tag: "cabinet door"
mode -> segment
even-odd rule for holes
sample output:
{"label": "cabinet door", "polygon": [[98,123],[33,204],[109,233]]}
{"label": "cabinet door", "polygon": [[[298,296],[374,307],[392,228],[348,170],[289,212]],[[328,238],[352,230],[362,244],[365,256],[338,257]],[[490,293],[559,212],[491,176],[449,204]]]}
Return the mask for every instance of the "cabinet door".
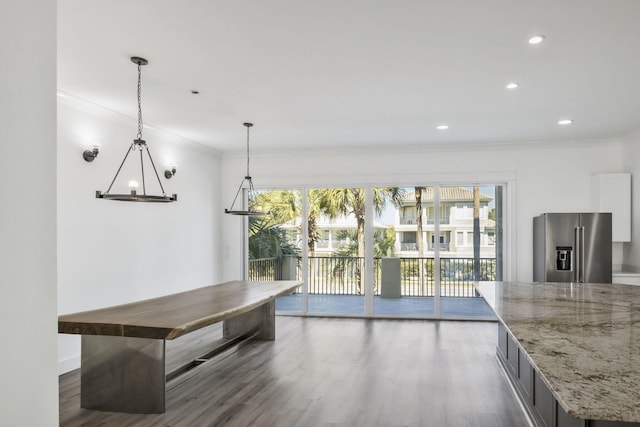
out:
{"label": "cabinet door", "polygon": [[521,350],[518,354],[518,364],[519,368],[518,375],[518,379],[522,394],[525,399],[527,404],[531,405],[533,401],[533,369],[530,364],[528,360],[525,352]]}
{"label": "cabinet door", "polygon": [[556,402],[551,392],[546,385],[537,372],[534,372],[534,414],[541,424],[546,427],[553,427],[555,404]]}
{"label": "cabinet door", "polygon": [[627,173],[608,173],[606,174],[597,174],[592,176],[592,205],[595,212],[612,212],[612,241],[617,242],[627,242],[631,241],[631,174]]}
{"label": "cabinet door", "polygon": [[584,420],[574,418],[567,414],[558,402],[557,404],[557,427],[583,427],[586,425]]}
{"label": "cabinet door", "polygon": [[498,350],[500,353],[503,359],[506,360],[507,356],[507,332],[505,328],[502,324],[503,323],[498,323]]}
{"label": "cabinet door", "polygon": [[511,372],[514,378],[517,378],[518,366],[518,345],[514,338],[509,334],[507,334],[507,365]]}

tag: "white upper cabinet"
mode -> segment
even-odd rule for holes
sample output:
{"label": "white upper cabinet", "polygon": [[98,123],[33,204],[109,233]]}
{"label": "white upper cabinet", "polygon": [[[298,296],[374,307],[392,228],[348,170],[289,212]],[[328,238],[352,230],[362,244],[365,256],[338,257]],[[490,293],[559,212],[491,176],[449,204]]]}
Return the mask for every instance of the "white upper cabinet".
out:
{"label": "white upper cabinet", "polygon": [[604,173],[592,175],[592,207],[595,212],[611,212],[613,225],[612,230],[612,240],[615,242],[631,242],[631,173]]}

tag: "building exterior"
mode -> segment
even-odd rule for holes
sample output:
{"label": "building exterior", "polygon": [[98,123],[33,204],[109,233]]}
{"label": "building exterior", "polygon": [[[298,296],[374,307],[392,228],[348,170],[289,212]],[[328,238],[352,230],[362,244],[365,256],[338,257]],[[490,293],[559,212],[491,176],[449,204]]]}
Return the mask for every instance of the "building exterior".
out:
{"label": "building exterior", "polygon": [[[319,239],[315,242],[314,252],[315,256],[331,256],[338,250],[342,249],[357,241],[357,222],[354,215],[343,216],[333,219],[331,219],[324,215],[322,215],[318,218],[316,227],[318,232]],[[302,242],[302,237],[300,231],[300,225],[296,222],[292,221],[282,225],[282,228],[286,230],[290,241],[295,242]],[[382,224],[378,221],[374,221],[374,230],[384,230],[391,227]]]}
{"label": "building exterior", "polygon": [[[441,186],[440,191],[440,240],[440,257],[473,258],[473,190],[467,187],[453,186]],[[417,214],[415,192],[413,188],[402,196],[399,206],[394,207],[394,223],[386,225],[374,220],[374,230],[378,231],[391,228],[395,229],[395,256],[406,257],[418,257]],[[315,243],[315,256],[331,256],[338,250],[350,245],[356,236],[357,225],[355,217],[351,215],[330,219],[323,215],[318,218],[316,226],[319,238]],[[481,193],[479,214],[481,258],[495,258],[495,219],[491,217],[491,203],[494,198],[490,195]],[[433,257],[435,245],[435,219],[433,187],[424,187],[422,191],[422,236],[424,244],[424,257]],[[301,242],[300,227],[293,222],[283,225],[291,241]]]}
{"label": "building exterior", "polygon": [[[451,186],[441,186],[440,191],[439,226],[440,237],[439,242],[441,257],[455,257],[460,258],[473,257],[473,190],[465,187]],[[418,256],[417,214],[415,190],[406,193],[401,200],[400,206],[396,211],[394,226],[396,233],[396,255],[403,257]],[[495,220],[490,217],[492,196],[481,193],[479,210],[481,258],[495,258]],[[435,221],[434,198],[434,187],[423,187],[421,203],[422,207],[422,237],[424,245],[424,256],[429,257],[433,256],[436,243],[434,229]]]}

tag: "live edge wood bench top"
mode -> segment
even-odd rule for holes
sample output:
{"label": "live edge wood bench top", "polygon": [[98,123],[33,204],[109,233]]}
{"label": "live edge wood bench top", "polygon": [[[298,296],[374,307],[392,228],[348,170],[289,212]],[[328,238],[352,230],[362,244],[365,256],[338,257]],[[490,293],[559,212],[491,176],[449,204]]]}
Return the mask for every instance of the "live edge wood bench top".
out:
{"label": "live edge wood bench top", "polygon": [[147,300],[95,310],[63,315],[58,317],[58,333],[121,336],[171,340],[196,330],[249,311],[293,290],[302,285],[301,281],[288,280],[260,282],[232,281]]}

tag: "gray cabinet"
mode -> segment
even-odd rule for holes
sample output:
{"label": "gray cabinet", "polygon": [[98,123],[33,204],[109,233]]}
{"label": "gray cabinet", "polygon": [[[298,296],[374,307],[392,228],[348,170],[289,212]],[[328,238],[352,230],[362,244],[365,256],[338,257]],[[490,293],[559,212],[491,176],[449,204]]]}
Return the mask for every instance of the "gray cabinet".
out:
{"label": "gray cabinet", "polygon": [[502,356],[502,358],[506,360],[507,354],[507,332],[504,326],[500,323],[498,329],[498,344],[497,349],[498,353]]}
{"label": "gray cabinet", "polygon": [[517,375],[518,371],[518,346],[516,342],[511,335],[512,334],[507,334],[507,366],[510,370],[512,375]]}
{"label": "gray cabinet", "polygon": [[514,388],[520,400],[534,424],[539,427],[640,427],[640,423],[634,423],[610,421],[577,419],[569,415],[561,406],[545,382],[541,374],[533,367],[527,354],[517,341],[501,323],[498,323],[498,334],[497,357]]}
{"label": "gray cabinet", "polygon": [[556,402],[551,392],[537,372],[535,372],[534,375],[533,400],[533,414],[537,419],[539,425],[547,427],[555,427],[554,420],[555,403]]}
{"label": "gray cabinet", "polygon": [[587,425],[585,420],[578,419],[571,416],[557,403],[557,427],[584,427]]}
{"label": "gray cabinet", "polygon": [[525,352],[518,350],[518,363],[519,367],[518,376],[518,385],[523,398],[527,403],[532,404],[533,402],[533,378],[534,372]]}

